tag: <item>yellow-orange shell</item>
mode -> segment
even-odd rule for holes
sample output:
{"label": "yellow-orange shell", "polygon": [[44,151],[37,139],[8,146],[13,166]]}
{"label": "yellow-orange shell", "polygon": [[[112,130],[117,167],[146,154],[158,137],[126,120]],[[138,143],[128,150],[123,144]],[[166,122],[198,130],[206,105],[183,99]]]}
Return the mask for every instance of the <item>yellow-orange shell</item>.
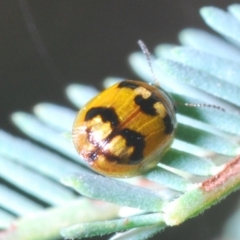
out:
{"label": "yellow-orange shell", "polygon": [[74,144],[77,151],[90,166],[94,170],[104,175],[114,177],[130,177],[138,175],[154,167],[159,161],[161,157],[169,148],[174,138],[174,134],[177,123],[176,120],[174,106],[173,102],[169,95],[160,88],[138,81],[127,80],[116,84],[102,92],[87,103],[78,113],[73,126],[72,135]]}

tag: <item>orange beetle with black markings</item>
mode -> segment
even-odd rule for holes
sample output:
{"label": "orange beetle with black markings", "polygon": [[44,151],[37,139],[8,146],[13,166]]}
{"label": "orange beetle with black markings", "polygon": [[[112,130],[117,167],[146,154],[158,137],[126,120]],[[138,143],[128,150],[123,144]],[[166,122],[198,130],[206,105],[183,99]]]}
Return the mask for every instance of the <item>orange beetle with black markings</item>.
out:
{"label": "orange beetle with black markings", "polygon": [[170,96],[160,87],[139,81],[126,80],[112,86],[101,93],[88,102],[78,113],[73,126],[72,134],[74,145],[78,152],[90,166],[94,170],[106,176],[123,178],[136,176],[156,166],[163,154],[169,149],[174,138],[174,134],[177,124],[175,112],[175,106]]}

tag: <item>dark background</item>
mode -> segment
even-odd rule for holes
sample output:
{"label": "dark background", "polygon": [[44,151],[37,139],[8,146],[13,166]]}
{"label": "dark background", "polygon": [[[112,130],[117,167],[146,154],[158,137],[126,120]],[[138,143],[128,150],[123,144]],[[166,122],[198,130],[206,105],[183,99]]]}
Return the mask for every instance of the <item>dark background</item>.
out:
{"label": "dark background", "polygon": [[[200,0],[149,0],[106,0],[102,1],[86,0],[69,1],[65,0],[18,1],[2,0],[0,4],[0,98],[1,102],[0,115],[0,128],[15,132],[9,120],[10,113],[17,110],[30,111],[33,105],[42,101],[48,101],[70,106],[64,94],[64,88],[70,83],[74,82],[91,83],[101,88],[101,81],[108,76],[120,76],[134,80],[135,76],[127,64],[127,58],[130,53],[139,49],[137,39],[143,39],[151,52],[157,44],[165,42],[177,43],[177,35],[180,30],[186,27],[195,27],[207,29],[197,12],[201,6],[212,5],[224,8],[229,4],[229,0],[218,0],[214,1]],[[213,239],[221,230],[221,223],[231,209],[237,194],[232,196],[206,213],[175,228],[165,230],[158,239],[187,239],[202,240]]]}
{"label": "dark background", "polygon": [[135,77],[127,63],[128,54],[139,49],[137,39],[143,39],[151,51],[154,47],[161,42],[177,43],[177,35],[180,30],[186,27],[194,27],[207,28],[198,14],[198,9],[202,6],[213,5],[225,8],[230,1],[184,0],[180,1],[168,0],[123,0],[119,1],[113,0],[96,1],[92,0],[77,0],[73,1],[61,0],[50,0],[32,1],[20,0],[16,1],[4,0],[0,2],[0,97],[1,101],[0,116],[0,127],[7,129],[11,128],[8,117],[11,112],[18,110],[30,110],[33,105],[41,101],[49,101],[64,104],[69,104],[64,95],[64,89],[69,83],[76,82],[92,83],[101,88],[101,81],[107,76],[119,76],[131,79]]}

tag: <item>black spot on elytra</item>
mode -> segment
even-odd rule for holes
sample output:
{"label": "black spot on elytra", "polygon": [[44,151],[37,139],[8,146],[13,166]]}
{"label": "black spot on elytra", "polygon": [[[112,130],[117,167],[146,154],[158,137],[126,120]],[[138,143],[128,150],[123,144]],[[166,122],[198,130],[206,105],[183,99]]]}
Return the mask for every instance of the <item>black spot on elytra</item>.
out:
{"label": "black spot on elytra", "polygon": [[98,156],[96,151],[92,151],[94,152],[90,152],[88,155],[88,161],[90,162],[96,160],[97,156]]}
{"label": "black spot on elytra", "polygon": [[131,81],[122,81],[118,86],[118,88],[126,88],[135,89],[140,86],[139,85],[139,84],[136,83]]}
{"label": "black spot on elytra", "polygon": [[101,146],[96,147],[96,149],[88,154],[88,160],[89,162],[94,161],[97,159],[98,155],[104,155],[105,158],[109,161],[114,161],[118,163],[119,164],[136,164],[143,160],[143,151],[145,147],[145,140],[144,136],[137,132],[126,128],[121,130],[115,134],[112,134],[104,141],[109,142],[116,136],[122,136],[126,141],[126,147],[133,147],[134,149],[132,153],[129,158],[130,159],[122,159],[119,157],[110,152],[106,151],[103,152]]}
{"label": "black spot on elytra", "polygon": [[134,100],[137,106],[138,105],[140,107],[141,111],[145,113],[146,114],[153,116],[157,115],[158,113],[157,114],[155,107],[154,109],[154,104],[158,102],[159,102],[159,100],[155,98],[153,94],[152,94],[146,99],[144,99],[141,95],[137,95]]}
{"label": "black spot on elytra", "polygon": [[166,129],[165,130],[166,135],[167,134],[171,134],[173,132],[174,128],[172,122],[171,117],[167,114],[163,119]]}
{"label": "black spot on elytra", "polygon": [[120,131],[118,135],[121,135],[126,141],[126,146],[129,147],[133,147],[134,149],[132,154],[131,155],[128,163],[131,164],[136,164],[143,159],[143,151],[145,147],[145,139],[143,135],[135,131],[125,128]]}
{"label": "black spot on elytra", "polygon": [[101,107],[94,107],[96,108],[92,108],[86,113],[85,120],[85,121],[92,120],[94,117],[99,116],[100,116],[103,122],[110,122],[111,126],[112,129],[117,127],[120,123],[118,116],[113,108]]}
{"label": "black spot on elytra", "polygon": [[[89,140],[91,142],[95,145],[95,150],[94,150],[88,154],[88,161],[90,162],[96,160],[98,155],[104,155],[108,161],[115,161],[121,164],[136,164],[143,159],[143,151],[145,147],[145,140],[144,136],[137,132],[127,128],[119,129],[120,123],[119,119],[116,113],[113,108],[99,107],[95,107],[97,108],[92,108],[86,113],[85,120],[86,121],[90,120],[97,116],[100,116],[103,122],[110,122],[112,130],[113,130],[111,134],[105,139],[101,141],[101,144],[96,142],[93,143],[91,140],[91,134],[92,133],[88,132]],[[128,160],[124,159],[124,160],[113,154],[115,153],[103,152],[102,148],[103,142],[108,143],[116,136],[122,136],[126,141],[126,147],[133,147],[133,151]]]}
{"label": "black spot on elytra", "polygon": [[[120,159],[117,155],[116,157],[115,155],[108,152],[103,154],[105,155],[104,156],[106,157],[107,161],[112,162],[116,162],[120,164],[123,163],[121,159],[121,157]],[[127,165],[127,162],[126,163]]]}

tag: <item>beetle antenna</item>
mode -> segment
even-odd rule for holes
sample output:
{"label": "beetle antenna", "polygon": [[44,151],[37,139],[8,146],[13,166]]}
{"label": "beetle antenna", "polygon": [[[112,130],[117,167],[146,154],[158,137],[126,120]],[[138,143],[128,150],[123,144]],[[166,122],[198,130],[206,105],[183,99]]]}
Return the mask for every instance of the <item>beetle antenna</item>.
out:
{"label": "beetle antenna", "polygon": [[[160,86],[159,82],[156,77],[153,70],[151,58],[151,55],[147,47],[143,41],[142,40],[138,40],[138,44],[140,47],[142,51],[145,56],[153,78],[155,85],[159,87]],[[212,108],[225,112],[225,109],[219,106],[211,104],[198,104],[190,103],[186,103],[183,105],[190,107],[205,107]]]}
{"label": "beetle antenna", "polygon": [[207,107],[212,108],[225,112],[225,109],[219,106],[211,104],[203,104],[205,103],[201,104],[196,104],[190,103],[186,103],[183,105],[190,107]]}
{"label": "beetle antenna", "polygon": [[142,40],[138,40],[138,44],[140,47],[147,60],[149,66],[154,82],[156,86],[160,86],[159,82],[156,77],[154,73],[151,60],[150,53],[147,47],[143,41]]}

